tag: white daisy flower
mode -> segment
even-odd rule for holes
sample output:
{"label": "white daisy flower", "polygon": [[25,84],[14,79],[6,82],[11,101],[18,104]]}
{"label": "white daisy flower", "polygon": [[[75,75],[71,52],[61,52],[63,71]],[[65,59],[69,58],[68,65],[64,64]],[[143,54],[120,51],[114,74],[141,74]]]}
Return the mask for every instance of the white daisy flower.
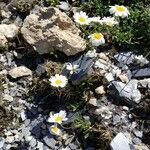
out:
{"label": "white daisy flower", "polygon": [[94,22],[101,23],[100,17],[93,17],[89,18],[90,23],[91,22]]}
{"label": "white daisy flower", "polygon": [[91,34],[91,35],[87,37],[90,38],[90,42],[91,42],[93,46],[98,46],[104,44],[105,42],[104,36],[100,33],[93,33],[95,34]]}
{"label": "white daisy flower", "polygon": [[50,128],[50,133],[54,135],[61,135],[62,133],[60,129],[55,125],[52,125]]}
{"label": "white daisy flower", "polygon": [[76,12],[73,17],[75,21],[76,22],[81,25],[87,25],[91,22],[90,21],[88,17],[85,12],[81,11],[80,12]]}
{"label": "white daisy flower", "polygon": [[79,66],[80,65],[74,65],[70,63],[67,63],[66,65],[66,69],[70,71],[70,74],[73,74],[75,71],[76,73],[76,71]]}
{"label": "white daisy flower", "polygon": [[68,82],[68,80],[65,76],[57,74],[54,76],[50,76],[52,77],[48,80],[50,81],[52,86],[57,87],[61,87],[61,88],[65,87]]}
{"label": "white daisy flower", "polygon": [[67,118],[66,117],[66,111],[61,110],[60,112],[53,115],[51,114],[47,121],[51,123],[56,123],[60,124],[64,121],[67,121],[69,119]]}
{"label": "white daisy flower", "polygon": [[110,6],[109,12],[112,14],[114,14],[116,16],[120,16],[122,18],[128,17],[129,13],[130,14],[128,10],[125,6],[121,5],[122,6],[118,5],[114,5],[116,6]]}
{"label": "white daisy flower", "polygon": [[117,24],[118,24],[118,20],[117,22],[114,17],[104,17],[104,19],[103,17],[101,21],[104,25],[105,24],[109,26],[113,26]]}

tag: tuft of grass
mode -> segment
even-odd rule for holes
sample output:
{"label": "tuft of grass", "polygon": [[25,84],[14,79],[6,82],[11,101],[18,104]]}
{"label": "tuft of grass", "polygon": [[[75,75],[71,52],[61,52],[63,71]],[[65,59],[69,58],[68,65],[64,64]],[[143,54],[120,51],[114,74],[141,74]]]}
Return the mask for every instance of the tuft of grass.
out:
{"label": "tuft of grass", "polygon": [[91,127],[91,122],[90,121],[86,119],[81,116],[80,116],[75,119],[73,124],[75,128],[79,129],[81,131],[79,132],[86,133],[87,133]]}

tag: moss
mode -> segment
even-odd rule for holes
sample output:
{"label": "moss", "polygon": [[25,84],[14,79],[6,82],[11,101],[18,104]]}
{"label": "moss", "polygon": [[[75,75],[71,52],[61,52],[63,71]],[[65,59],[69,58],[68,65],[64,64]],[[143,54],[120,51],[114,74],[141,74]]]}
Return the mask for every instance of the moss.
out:
{"label": "moss", "polygon": [[59,4],[59,0],[46,0],[47,5],[53,6],[57,6],[55,5]]}
{"label": "moss", "polygon": [[60,74],[63,66],[62,65],[61,63],[52,61],[47,61],[49,62],[46,62],[44,66],[45,66],[46,72],[48,77],[49,76],[50,78],[51,75]]}
{"label": "moss", "polygon": [[22,13],[29,13],[32,8],[36,5],[40,3],[40,0],[14,0],[11,2],[12,4],[17,10],[18,11]]}

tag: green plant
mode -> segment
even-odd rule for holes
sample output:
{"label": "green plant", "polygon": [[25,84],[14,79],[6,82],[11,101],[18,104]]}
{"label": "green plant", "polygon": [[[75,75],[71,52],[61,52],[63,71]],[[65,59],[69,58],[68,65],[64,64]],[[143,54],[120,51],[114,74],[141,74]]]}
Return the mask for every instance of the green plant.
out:
{"label": "green plant", "polygon": [[85,133],[89,130],[91,126],[91,122],[87,119],[86,119],[81,116],[77,117],[74,121],[74,125],[76,129],[77,127],[81,132]]}
{"label": "green plant", "polygon": [[59,0],[46,0],[46,3],[51,6],[56,6],[59,2]]}
{"label": "green plant", "polygon": [[109,10],[109,6],[117,4],[122,5],[122,4],[127,5],[129,10],[130,14],[128,17],[123,19],[118,17],[116,18],[119,22],[119,25],[113,26],[115,27],[110,27],[102,25],[95,23],[90,24],[90,25],[85,27],[81,27],[82,33],[83,33],[83,37],[87,38],[89,34],[91,34],[95,32],[100,32],[104,34],[107,41],[113,43],[117,48],[122,49],[138,49],[140,53],[141,52],[141,48],[146,54],[149,50],[150,42],[150,9],[149,9],[147,1],[140,2],[139,0],[134,0],[133,3],[128,1],[123,0],[118,2],[117,1],[107,0],[106,1],[102,0],[90,0],[83,5],[82,4],[81,9],[86,12],[92,16],[97,16],[104,17],[111,16],[111,15],[108,10]]}

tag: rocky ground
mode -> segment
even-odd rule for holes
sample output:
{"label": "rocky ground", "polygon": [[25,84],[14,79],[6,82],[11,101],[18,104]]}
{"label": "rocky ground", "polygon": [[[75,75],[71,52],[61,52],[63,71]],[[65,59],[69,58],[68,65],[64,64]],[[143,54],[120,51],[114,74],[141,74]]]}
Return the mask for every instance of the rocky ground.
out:
{"label": "rocky ground", "polygon": [[[5,150],[37,150],[35,149],[44,150],[54,149],[59,150],[63,149],[72,150],[83,149],[90,150],[99,149],[103,150],[107,149],[118,150],[150,150],[150,62],[143,56],[131,51],[125,52],[117,52],[113,46],[107,47],[101,52],[98,48],[94,51],[90,51],[86,52],[86,42],[80,35],[80,31],[69,16],[74,10],[73,8],[69,9],[66,5],[55,7],[45,7],[42,2],[34,1],[29,1],[22,6],[18,1],[13,0],[10,2],[0,2],[1,9],[0,40],[0,133],[0,149]],[[50,112],[58,112],[61,110],[66,110],[68,120],[60,126],[63,133],[62,136],[56,136],[50,133],[50,124],[47,120],[49,116]],[[69,79],[69,86],[60,91],[52,88],[49,81],[50,76],[57,74],[66,75]],[[71,75],[65,67],[68,62],[74,65],[79,65],[78,70]],[[34,3],[38,4],[33,9]]]}

